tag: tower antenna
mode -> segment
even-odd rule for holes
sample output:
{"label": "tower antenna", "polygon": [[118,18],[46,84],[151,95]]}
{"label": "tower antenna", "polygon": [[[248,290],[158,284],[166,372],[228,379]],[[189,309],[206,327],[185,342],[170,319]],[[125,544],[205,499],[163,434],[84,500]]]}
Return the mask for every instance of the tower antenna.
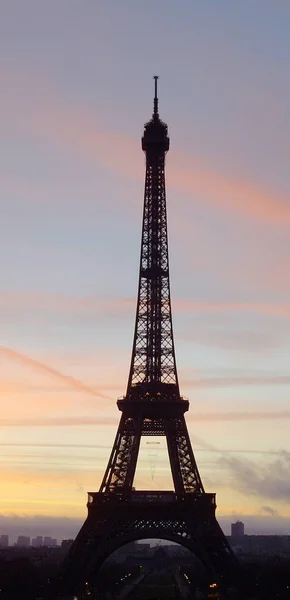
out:
{"label": "tower antenna", "polygon": [[153,78],[155,82],[154,84],[155,88],[154,103],[154,109],[153,116],[158,116],[158,105],[157,88],[157,82],[159,78],[159,76],[155,75]]}

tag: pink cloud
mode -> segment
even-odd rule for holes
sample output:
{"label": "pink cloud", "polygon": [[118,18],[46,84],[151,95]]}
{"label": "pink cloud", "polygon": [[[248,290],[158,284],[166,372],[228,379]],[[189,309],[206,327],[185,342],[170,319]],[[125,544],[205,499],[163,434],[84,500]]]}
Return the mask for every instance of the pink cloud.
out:
{"label": "pink cloud", "polygon": [[22,392],[24,387],[22,383],[13,381],[6,380],[2,378],[1,380],[0,378],[0,396],[6,395],[17,394]]}
{"label": "pink cloud", "polygon": [[[51,293],[48,292],[42,293],[35,291],[16,290],[18,291],[0,291],[0,307],[1,311],[15,312],[21,311],[22,316],[25,309],[37,309],[59,313],[68,314],[79,314],[108,316],[131,314],[135,308],[137,301],[135,297],[125,297],[107,298],[96,296],[74,296]],[[198,313],[208,313],[251,312],[269,316],[284,317],[290,316],[290,303],[256,302],[218,302],[196,301],[188,299],[177,298],[172,301],[174,312],[183,314]]]}
{"label": "pink cloud", "polygon": [[[66,105],[65,101],[60,98],[59,94],[44,82],[33,78],[27,81],[24,89],[21,83],[24,74],[12,73],[3,70],[0,74],[2,82],[2,93],[0,103],[6,115],[6,125],[10,121],[12,127],[43,139],[47,139],[58,147],[92,164],[99,164],[127,178],[143,178],[144,171],[139,139],[132,139],[124,135],[105,131],[95,114],[91,114],[86,110]],[[274,190],[270,190],[250,180],[242,180],[218,171],[202,162],[199,158],[185,156],[177,151],[172,151],[167,178],[169,185],[192,196],[197,196],[209,205],[221,210],[243,215],[256,221],[288,228],[290,224],[290,210],[289,199]],[[20,86],[25,90],[26,98],[16,92]]]}
{"label": "pink cloud", "polygon": [[19,363],[33,368],[39,371],[49,375],[54,379],[58,380],[66,384],[70,388],[88,394],[98,397],[105,398],[107,399],[109,397],[102,393],[88,386],[82,382],[69,375],[65,375],[60,371],[50,366],[40,362],[21,353],[16,351],[9,348],[2,347],[0,350],[0,355],[11,360]]}
{"label": "pink cloud", "polygon": [[193,157],[173,153],[170,169],[167,174],[168,183],[173,187],[202,198],[209,204],[219,209],[242,214],[255,220],[261,221],[271,225],[275,225],[290,227],[290,209],[289,198],[273,191],[264,188],[258,184],[248,180],[241,180],[216,171]]}
{"label": "pink cloud", "polygon": [[181,313],[200,312],[253,312],[270,316],[283,317],[290,315],[290,303],[272,303],[250,302],[224,302],[220,303],[210,302],[198,302],[187,300],[178,299],[173,301],[174,309]]}
{"label": "pink cloud", "polygon": [[21,290],[13,291],[1,291],[0,293],[0,309],[3,311],[7,310],[11,312],[21,310],[21,314],[26,309],[36,309],[67,314],[78,313],[93,314],[110,315],[124,313],[136,306],[136,298],[104,298],[96,296],[72,296],[47,292],[43,293],[35,291],[25,291]]}

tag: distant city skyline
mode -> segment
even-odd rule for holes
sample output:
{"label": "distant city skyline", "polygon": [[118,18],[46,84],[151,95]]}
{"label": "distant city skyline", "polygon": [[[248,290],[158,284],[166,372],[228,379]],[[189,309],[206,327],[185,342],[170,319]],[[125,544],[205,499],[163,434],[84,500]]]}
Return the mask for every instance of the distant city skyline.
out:
{"label": "distant city skyline", "polygon": [[[3,525],[3,517],[0,516],[0,540],[2,535],[9,535],[9,545],[14,545],[17,541],[19,535],[27,536],[32,540],[39,536],[43,538],[48,537],[56,539],[59,546],[63,540],[72,539],[76,536],[82,524],[82,520],[66,518],[68,519],[45,517],[38,517],[28,518],[26,517],[18,518],[14,524],[9,523],[10,521],[9,517],[6,518],[6,525]],[[283,524],[276,525],[270,522],[266,517],[258,519],[255,515],[247,521],[243,522],[245,535],[290,535],[287,521]],[[225,534],[229,537],[232,533],[232,527],[233,521],[220,516],[219,522]]]}
{"label": "distant city skyline", "polygon": [[[76,0],[40,2],[12,0],[0,8],[1,139],[0,312],[1,325],[0,428],[1,462],[0,531],[38,531],[46,531],[59,539],[75,535],[86,514],[86,492],[98,490],[120,417],[114,400],[126,391],[135,314],[144,184],[144,160],[140,141],[144,123],[152,116],[153,74],[159,74],[160,117],[168,123],[171,145],[166,166],[173,322],[181,392],[191,400],[186,420],[205,490],[217,493],[217,518],[228,534],[231,521],[242,520],[257,532],[290,532],[289,354],[290,350],[290,210],[289,29],[290,7],[281,1],[259,0],[254,3],[204,0],[158,3],[154,8],[131,1],[89,3],[85,8]],[[164,439],[154,451],[142,444],[136,488],[166,489],[169,485]]]}
{"label": "distant city skyline", "polygon": [[[290,535],[280,534],[264,534],[244,532],[244,524],[241,522],[231,523],[231,535],[227,536],[234,553],[240,556],[258,556],[262,558],[280,556],[285,558],[290,556]],[[52,553],[55,552],[57,556],[68,551],[73,543],[73,538],[68,538],[59,540],[46,536],[36,536],[34,539],[29,536],[19,535],[14,543],[8,539],[8,535],[0,536],[0,550],[3,550],[5,556],[7,551],[11,557],[16,552],[18,556],[22,554],[28,556],[45,556],[44,552],[46,548],[51,548]],[[158,548],[161,545],[168,549],[169,547],[173,550],[182,551],[190,554],[189,550],[176,543],[162,539],[143,538],[137,541],[136,551],[146,552],[154,547]],[[121,562],[128,556],[132,556],[133,548],[136,544],[129,542],[115,551],[109,560],[114,560],[118,558]]]}

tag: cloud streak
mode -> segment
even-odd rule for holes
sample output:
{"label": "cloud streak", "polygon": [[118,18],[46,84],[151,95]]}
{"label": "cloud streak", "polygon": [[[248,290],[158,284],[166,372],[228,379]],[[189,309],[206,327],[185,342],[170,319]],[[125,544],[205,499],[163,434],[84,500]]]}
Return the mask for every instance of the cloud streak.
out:
{"label": "cloud streak", "polygon": [[228,469],[232,485],[236,489],[245,494],[289,502],[290,490],[290,452],[281,451],[279,458],[272,462],[266,465],[258,464],[245,459],[223,455],[220,460],[220,464]]}
{"label": "cloud streak", "polygon": [[26,291],[22,290],[12,291],[2,291],[0,293],[0,307],[1,311],[17,312],[18,310],[23,315],[23,310],[39,310],[55,312],[64,314],[85,314],[90,315],[98,314],[112,316],[115,314],[119,315],[136,306],[136,300],[134,297],[130,298],[104,298],[97,296],[73,296],[46,292],[42,293],[35,291]]}
{"label": "cloud streak", "polygon": [[[195,452],[211,452],[219,454],[248,454],[280,456],[282,450],[266,450],[246,449],[220,448],[212,447],[199,437],[191,435],[193,442]],[[59,443],[45,443],[9,442],[0,442],[0,447],[9,448],[48,448],[59,449],[63,448],[80,449],[103,449],[110,450],[112,445],[98,444],[89,444],[67,443],[57,444]],[[159,452],[167,453],[167,448],[159,449]],[[195,444],[203,447],[198,448]]]}
{"label": "cloud streak", "polygon": [[60,371],[19,352],[9,348],[1,347],[0,350],[0,356],[33,368],[40,372],[44,373],[59,381],[61,381],[71,388],[80,392],[107,399],[110,397],[88,386],[82,382],[69,375],[65,375]]}
{"label": "cloud streak", "polygon": [[202,387],[203,388],[218,388],[240,386],[253,386],[290,385],[290,375],[281,375],[265,376],[261,375],[255,376],[248,376],[244,375],[237,377],[213,377],[192,379],[181,381],[183,387],[196,388]]}
{"label": "cloud streak", "polygon": [[[167,177],[169,185],[185,192],[203,197],[208,203],[217,208],[246,216],[251,219],[261,221],[271,226],[274,224],[284,228],[290,226],[290,207],[288,198],[263,188],[253,182],[230,177],[207,167],[193,157],[189,161],[188,156],[173,154],[172,161],[180,165],[179,168],[171,167]],[[182,167],[185,163],[187,168]]]}
{"label": "cloud streak", "polygon": [[[15,418],[8,418],[0,419],[0,426],[5,427],[61,427],[113,425],[115,426],[119,417],[117,412],[115,417],[107,415],[89,416],[63,417],[53,417],[23,418],[19,419]],[[255,411],[251,412],[237,412],[203,413],[199,412],[188,415],[187,420],[191,422],[231,422],[261,420],[279,420],[290,419],[290,411],[282,411],[270,412]]]}
{"label": "cloud streak", "polygon": [[62,427],[85,426],[116,425],[118,417],[116,413],[116,418],[109,416],[105,416],[101,415],[97,417],[84,416],[70,417],[48,417],[26,418],[10,418],[0,419],[0,427]]}
{"label": "cloud streak", "polygon": [[[251,495],[276,500],[289,501],[290,487],[290,452],[285,450],[273,451],[255,451],[247,450],[243,453],[249,453],[271,455],[277,457],[271,462],[266,463],[261,462],[257,463],[247,458],[234,456],[238,451],[236,450],[219,449],[205,441],[198,436],[194,436],[195,441],[199,444],[207,451],[220,453],[219,463],[222,468],[225,468],[229,475],[229,481],[224,480],[224,483],[248,496]],[[263,506],[261,510],[269,515],[274,516],[275,512],[271,507]]]}
{"label": "cloud streak", "polygon": [[188,419],[195,421],[231,421],[233,422],[238,421],[273,420],[290,419],[290,411],[284,411],[278,411],[266,412],[262,411],[236,412],[205,413],[195,413],[193,416],[189,415]]}
{"label": "cloud streak", "polygon": [[[136,305],[136,297],[119,297],[79,296],[56,294],[55,293],[19,290],[15,291],[6,291],[2,290],[0,293],[0,311],[19,312],[23,315],[23,311],[36,309],[45,311],[58,312],[63,314],[108,315],[108,316],[129,314]],[[173,304],[174,312],[182,314],[213,313],[235,313],[240,312],[255,313],[267,316],[280,317],[290,317],[290,303],[244,302],[212,302],[188,300],[179,298],[173,300]]]}
{"label": "cloud streak", "polygon": [[[21,111],[19,104],[19,93],[11,94],[11,87],[17,89],[23,79],[23,73],[9,73],[3,68],[0,73],[3,92],[0,107],[5,113],[7,122],[11,121],[12,125],[25,132],[29,135],[34,134],[48,140],[65,151],[78,156],[91,164],[101,165],[130,179],[143,177],[141,153],[136,159],[137,142],[125,135],[104,131],[94,114],[89,114],[87,110],[67,106],[55,90],[37,77],[30,77],[29,83],[24,86],[27,103],[34,101],[33,110],[23,111],[23,94],[21,94]],[[270,191],[253,182],[231,177],[202,164],[201,160],[193,156],[189,158],[178,152],[172,152],[168,181],[168,185],[191,196],[202,197],[209,205],[221,210],[243,215],[256,221],[285,228],[290,227],[290,207],[287,197],[274,191]],[[40,89],[46,90],[39,98]],[[9,91],[6,96],[5,90]]]}
{"label": "cloud streak", "polygon": [[249,312],[261,314],[268,316],[285,317],[290,316],[290,303],[272,303],[250,302],[224,302],[220,303],[210,302],[198,302],[187,300],[178,299],[173,302],[175,308],[182,313],[218,313],[241,312]]}

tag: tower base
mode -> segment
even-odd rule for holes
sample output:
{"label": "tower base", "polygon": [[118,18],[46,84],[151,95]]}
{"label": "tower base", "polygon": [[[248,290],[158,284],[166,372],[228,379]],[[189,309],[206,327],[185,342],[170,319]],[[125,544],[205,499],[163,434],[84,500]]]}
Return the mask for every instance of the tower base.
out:
{"label": "tower base", "polygon": [[88,515],[63,564],[58,585],[59,592],[63,598],[80,594],[85,585],[97,579],[97,574],[106,558],[124,544],[141,539],[154,538],[168,540],[182,545],[191,551],[204,565],[211,581],[218,581],[224,588],[230,580],[235,566],[235,557],[215,517],[215,494],[204,493],[200,495],[193,493],[178,496],[175,492],[165,492],[133,491],[127,494],[93,492],[88,494]]}

